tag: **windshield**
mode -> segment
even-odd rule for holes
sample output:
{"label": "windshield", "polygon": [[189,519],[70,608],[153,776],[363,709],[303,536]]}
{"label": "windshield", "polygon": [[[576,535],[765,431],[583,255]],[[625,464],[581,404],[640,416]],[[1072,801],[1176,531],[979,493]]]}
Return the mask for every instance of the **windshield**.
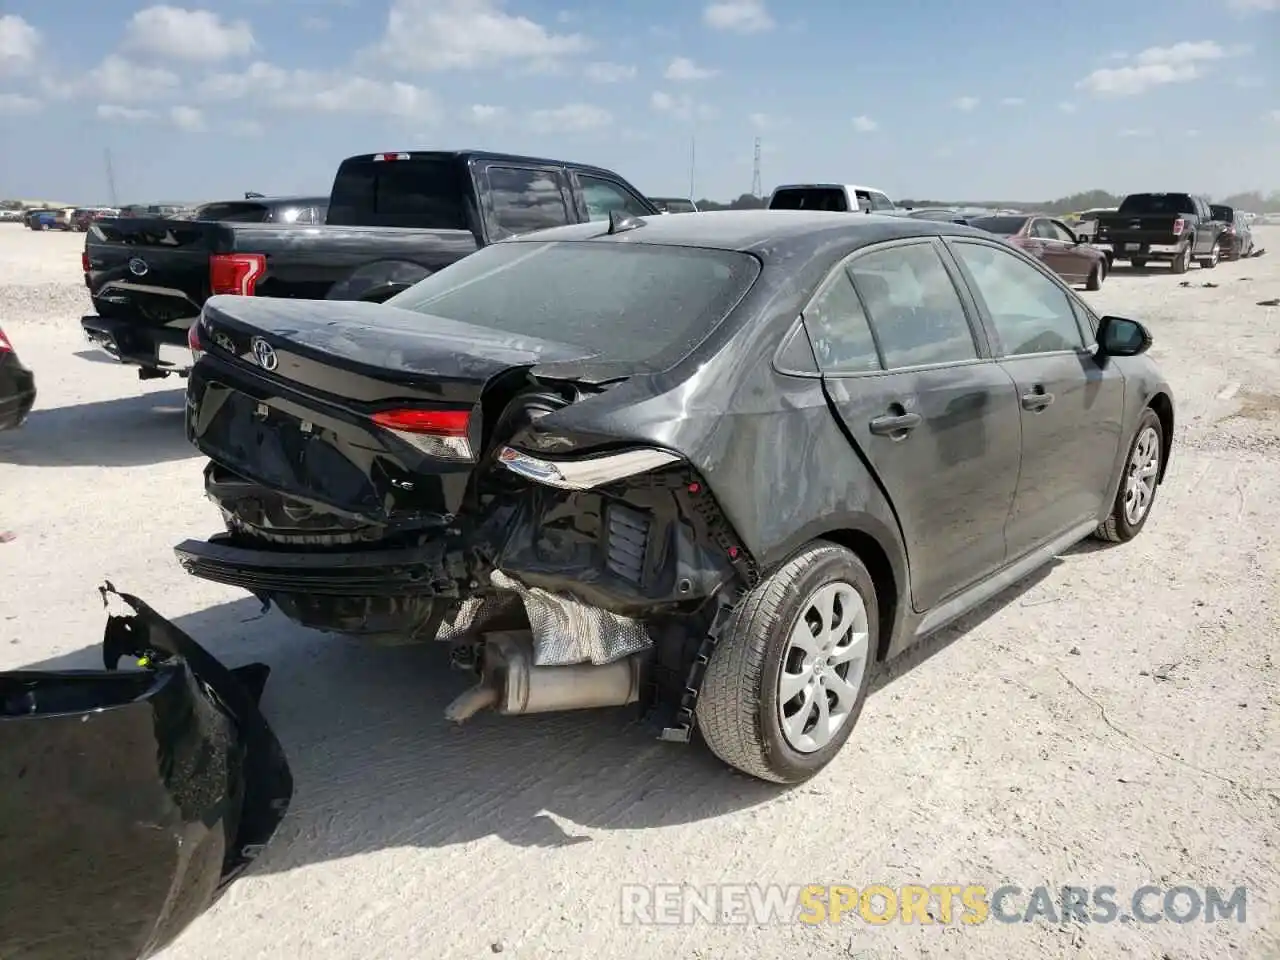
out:
{"label": "windshield", "polygon": [[461,165],[438,157],[412,157],[406,160],[382,161],[361,158],[346,161],[341,165],[334,182],[327,219],[328,224],[350,226],[414,227],[424,229],[468,229],[464,200],[469,195],[469,186],[463,178]]}
{"label": "windshield", "polygon": [[847,212],[849,208],[845,189],[837,187],[798,187],[778,189],[773,196],[768,208],[783,210],[816,210],[836,212]]}
{"label": "windshield", "polygon": [[1186,194],[1136,194],[1125,197],[1117,211],[1122,214],[1149,215],[1175,215],[1185,213],[1194,213],[1196,208],[1192,198]]}
{"label": "windshield", "polygon": [[496,243],[447,267],[386,301],[386,305],[519,335],[545,339],[586,348],[606,362],[631,363],[662,370],[683,358],[723,320],[759,274],[759,262],[748,253],[639,243],[530,241]]}
{"label": "windshield", "polygon": [[967,220],[970,225],[997,235],[1011,236],[1020,232],[1027,222],[1027,217],[978,217]]}

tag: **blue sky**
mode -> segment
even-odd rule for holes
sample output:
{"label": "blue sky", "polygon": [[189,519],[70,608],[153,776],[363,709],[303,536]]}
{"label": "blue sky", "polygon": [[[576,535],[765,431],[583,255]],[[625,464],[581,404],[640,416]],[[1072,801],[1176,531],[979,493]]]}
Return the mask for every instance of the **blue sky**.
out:
{"label": "blue sky", "polygon": [[695,194],[725,200],[751,189],[753,140],[760,138],[764,190],[784,181],[825,180],[870,184],[901,198],[1041,199],[1088,189],[1191,189],[1217,195],[1244,189],[1280,190],[1280,0],[1165,0],[1156,6],[1111,0],[1050,4],[1019,0],[906,0],[874,4],[818,0],[627,0],[575,5],[569,0],[209,0],[184,6],[124,0],[7,0],[0,12],[0,196],[48,197],[83,203],[108,201],[103,152],[111,151],[121,201],[234,197],[244,192],[327,192],[338,161],[350,154],[396,149],[477,147],[597,163],[614,169],[651,195],[689,193],[691,143],[696,140]]}

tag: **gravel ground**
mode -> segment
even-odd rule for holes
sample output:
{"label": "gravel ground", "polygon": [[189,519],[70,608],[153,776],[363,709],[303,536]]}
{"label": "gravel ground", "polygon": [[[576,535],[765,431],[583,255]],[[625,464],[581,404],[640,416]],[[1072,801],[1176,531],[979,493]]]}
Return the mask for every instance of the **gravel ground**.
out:
{"label": "gravel ground", "polygon": [[[201,497],[200,461],[181,439],[181,382],[145,383],[86,349],[77,324],[86,302],[78,266],[82,237],[0,227],[0,321],[38,377],[38,406],[24,429],[0,435],[0,528],[15,535],[0,547],[0,667],[93,664],[104,620],[95,586],[105,578],[147,600],[231,663],[261,658],[274,667],[265,707],[291,759],[298,789],[288,819],[256,869],[164,953],[166,960],[220,957],[608,957],[976,957],[1274,958],[1280,956],[1280,799],[1277,682],[1280,450],[1280,309],[1255,305],[1280,295],[1280,228],[1258,231],[1271,256],[1178,277],[1120,269],[1092,299],[1101,309],[1149,321],[1180,413],[1173,463],[1147,528],[1134,544],[1103,550],[1084,544],[935,640],[873,695],[845,753],[810,785],[783,792],[725,770],[699,750],[656,743],[618,711],[528,719],[484,717],[450,729],[440,711],[467,679],[446,671],[440,649],[373,649],[304,632],[234,590],[190,579],[174,563],[172,544],[219,528],[215,508]],[[1248,887],[1247,922],[872,926],[855,917],[833,924],[623,926],[619,918],[621,884],[692,883],[867,884],[1114,885],[1121,900],[1142,884]]]}

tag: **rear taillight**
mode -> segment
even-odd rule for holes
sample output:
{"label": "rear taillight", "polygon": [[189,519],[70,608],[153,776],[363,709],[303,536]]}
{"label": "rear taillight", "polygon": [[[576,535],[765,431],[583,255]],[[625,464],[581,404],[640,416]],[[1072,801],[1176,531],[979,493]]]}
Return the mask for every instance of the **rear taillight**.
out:
{"label": "rear taillight", "polygon": [[200,323],[198,319],[191,324],[188,332],[187,343],[192,354],[193,362],[197,361],[203,356],[204,352],[202,345],[200,333]]}
{"label": "rear taillight", "polygon": [[410,154],[405,152],[397,152],[395,153],[380,153],[373,156],[374,162],[382,162],[404,160],[410,159]]}
{"label": "rear taillight", "polygon": [[1186,223],[1183,218],[1178,218],[1174,220],[1172,233],[1176,236],[1179,236],[1184,230]]}
{"label": "rear taillight", "polygon": [[260,254],[214,254],[210,256],[209,265],[211,295],[231,295],[254,296],[257,282],[265,272],[267,258]]}
{"label": "rear taillight", "polygon": [[1236,231],[1235,226],[1229,226],[1225,229],[1224,233],[1230,235],[1234,235]]}
{"label": "rear taillight", "polygon": [[2,329],[0,329],[0,354],[9,353],[14,352],[11,342],[10,342]]}
{"label": "rear taillight", "polygon": [[470,438],[471,412],[466,410],[429,410],[408,408],[383,411],[373,414],[371,418],[375,424],[393,433],[425,454],[443,459],[470,461],[474,459]]}
{"label": "rear taillight", "polygon": [[81,256],[82,268],[82,272],[86,274],[90,273],[90,259],[87,252],[82,252]]}

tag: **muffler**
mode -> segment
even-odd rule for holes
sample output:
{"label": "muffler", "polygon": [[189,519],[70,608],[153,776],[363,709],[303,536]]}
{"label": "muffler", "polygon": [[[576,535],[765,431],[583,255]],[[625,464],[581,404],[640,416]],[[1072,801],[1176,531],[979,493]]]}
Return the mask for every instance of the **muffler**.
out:
{"label": "muffler", "polygon": [[532,636],[527,632],[496,632],[485,635],[478,684],[459,696],[446,708],[445,717],[460,724],[482,709],[492,708],[504,716],[623,706],[636,702],[640,699],[643,664],[650,652],[646,651],[601,665],[587,663],[570,665],[535,666]]}

